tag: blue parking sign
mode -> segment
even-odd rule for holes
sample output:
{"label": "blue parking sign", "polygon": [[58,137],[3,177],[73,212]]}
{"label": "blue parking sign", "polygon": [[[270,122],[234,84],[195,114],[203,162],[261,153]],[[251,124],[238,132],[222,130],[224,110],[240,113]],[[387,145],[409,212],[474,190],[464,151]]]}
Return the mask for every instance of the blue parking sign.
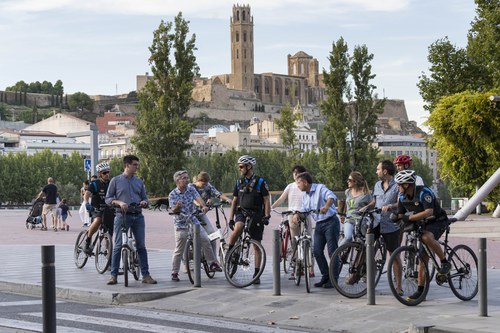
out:
{"label": "blue parking sign", "polygon": [[84,170],[87,172],[91,171],[91,159],[85,159],[84,162]]}

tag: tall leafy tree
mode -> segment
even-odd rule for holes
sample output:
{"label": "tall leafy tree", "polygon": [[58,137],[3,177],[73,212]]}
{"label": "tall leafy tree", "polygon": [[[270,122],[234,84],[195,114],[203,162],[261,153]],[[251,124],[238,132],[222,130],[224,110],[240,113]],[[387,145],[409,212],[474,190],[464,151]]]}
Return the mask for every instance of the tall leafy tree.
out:
{"label": "tall leafy tree", "polygon": [[378,115],[382,113],[385,100],[377,100],[373,90],[377,87],[371,83],[375,76],[372,72],[371,62],[374,56],[369,53],[366,45],[354,47],[350,70],[354,85],[353,103],[349,106],[349,113],[350,117],[348,117],[349,124],[348,128],[350,140],[350,166],[351,170],[361,171],[366,178],[374,177],[373,166],[373,162],[376,158],[378,150],[372,146],[376,136],[376,123]]}
{"label": "tall leafy tree", "polygon": [[284,146],[294,155],[298,154],[297,139],[294,130],[297,127],[295,123],[295,117],[292,109],[289,103],[286,103],[280,111],[280,118],[274,120],[275,124],[280,128],[280,137]]}
{"label": "tall leafy tree", "polygon": [[468,38],[467,53],[472,63],[481,69],[481,73],[480,89],[487,90],[493,87],[500,87],[500,0],[474,0],[477,6],[476,11],[477,15],[474,20],[468,34]]}
{"label": "tall leafy tree", "polygon": [[319,146],[321,151],[320,162],[322,173],[318,176],[319,180],[323,182],[331,188],[340,188],[344,185],[343,182],[349,172],[349,164],[345,162],[349,160],[349,153],[346,140],[348,128],[348,117],[346,100],[351,99],[350,90],[350,86],[348,82],[349,72],[349,61],[348,46],[342,37],[337,42],[332,44],[332,50],[328,58],[329,62],[329,72],[323,69],[323,78],[325,85],[325,91],[327,98],[320,106],[322,112],[325,117],[325,122],[320,139]]}
{"label": "tall leafy tree", "polygon": [[422,73],[417,84],[421,95],[425,103],[424,107],[427,111],[432,112],[441,97],[457,93],[469,89],[476,89],[482,77],[480,68],[471,63],[466,50],[453,45],[446,37],[431,44],[428,49],[429,53],[427,58],[431,66],[429,69],[430,75]]}
{"label": "tall leafy tree", "polygon": [[[468,91],[442,98],[427,121],[433,132],[432,142],[438,153],[438,161],[441,166],[441,177],[449,180],[453,186],[467,190],[466,196],[474,193],[476,185],[483,184],[497,169],[500,164],[500,122],[500,104],[490,101],[489,96],[499,94],[499,89],[485,93]],[[500,201],[500,190],[498,187],[494,195],[494,202]]]}
{"label": "tall leafy tree", "polygon": [[136,133],[132,140],[140,156],[143,169],[141,173],[150,180],[148,191],[153,194],[165,195],[173,185],[172,174],[185,165],[185,150],[189,148],[188,139],[195,125],[186,117],[190,106],[194,77],[200,72],[194,55],[195,47],[195,35],[188,36],[189,32],[188,21],[184,20],[180,12],[175,18],[175,23],[161,21],[158,29],[154,31],[153,44],[148,48],[151,54],[149,61],[153,77],[139,93],[138,116],[136,120]]}
{"label": "tall leafy tree", "polygon": [[[371,147],[377,133],[375,125],[378,115],[383,112],[384,100],[377,100],[374,92],[375,86],[371,83],[375,76],[372,72],[371,62],[374,58],[365,45],[355,47],[351,59],[348,53],[348,47],[342,37],[334,45],[329,57],[330,65],[330,72],[323,71],[325,85],[328,98],[321,105],[321,109],[326,118],[326,123],[323,129],[320,140],[321,154],[320,163],[323,173],[320,178],[334,189],[343,189],[349,172],[354,170],[361,171],[368,179],[373,173],[373,165],[378,151]],[[352,78],[352,87],[349,83],[348,78]]]}

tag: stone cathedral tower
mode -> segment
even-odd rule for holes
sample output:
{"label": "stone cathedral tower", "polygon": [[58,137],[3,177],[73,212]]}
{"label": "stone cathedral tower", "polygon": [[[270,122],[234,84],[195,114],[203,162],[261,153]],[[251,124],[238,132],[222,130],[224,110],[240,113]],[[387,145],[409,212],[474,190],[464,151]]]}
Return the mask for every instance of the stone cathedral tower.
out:
{"label": "stone cathedral tower", "polygon": [[249,5],[233,5],[233,14],[230,22],[231,42],[231,74],[228,87],[236,90],[254,91],[254,52],[253,29],[253,18],[251,14]]}

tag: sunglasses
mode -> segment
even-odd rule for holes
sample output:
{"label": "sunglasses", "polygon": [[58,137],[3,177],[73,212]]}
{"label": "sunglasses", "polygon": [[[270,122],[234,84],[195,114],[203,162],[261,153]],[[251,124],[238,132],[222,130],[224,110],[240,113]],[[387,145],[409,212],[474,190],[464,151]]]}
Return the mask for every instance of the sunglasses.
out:
{"label": "sunglasses", "polygon": [[103,174],[101,175],[106,175],[110,173],[109,171],[100,172]]}
{"label": "sunglasses", "polygon": [[244,169],[246,166],[247,165],[239,165],[239,169]]}

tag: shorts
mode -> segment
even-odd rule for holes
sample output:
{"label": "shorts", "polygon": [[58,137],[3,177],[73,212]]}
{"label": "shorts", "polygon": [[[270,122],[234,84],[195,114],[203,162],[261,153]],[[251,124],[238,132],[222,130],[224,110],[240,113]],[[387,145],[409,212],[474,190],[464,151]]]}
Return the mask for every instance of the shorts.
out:
{"label": "shorts", "polygon": [[442,219],[444,220],[439,220],[429,224],[424,225],[424,230],[427,231],[431,232],[434,236],[435,240],[438,240],[446,230],[449,224],[449,220],[447,219]]}
{"label": "shorts", "polygon": [[57,205],[55,204],[44,204],[42,210],[42,215],[47,215],[48,213],[55,214],[54,210],[55,210]]}
{"label": "shorts", "polygon": [[92,218],[98,218],[96,217],[102,218],[103,223],[104,221],[104,225],[108,230],[111,234],[114,228],[114,221],[115,213],[114,209],[110,208],[111,207],[106,207],[104,210],[96,209],[92,212]]}
{"label": "shorts", "polygon": [[65,222],[68,216],[66,213],[65,215],[61,215],[62,221]]}
{"label": "shorts", "polygon": [[386,245],[386,249],[391,253],[395,251],[400,245],[401,241],[401,230],[397,230],[389,233],[382,234],[382,236]]}
{"label": "shorts", "polygon": [[[262,241],[263,237],[264,227],[264,225],[261,220],[262,220],[262,214],[255,214],[252,221],[251,222],[250,227],[248,232],[251,238],[257,241]],[[237,212],[235,218],[235,222],[240,222],[244,223],[246,217],[240,212]]]}

